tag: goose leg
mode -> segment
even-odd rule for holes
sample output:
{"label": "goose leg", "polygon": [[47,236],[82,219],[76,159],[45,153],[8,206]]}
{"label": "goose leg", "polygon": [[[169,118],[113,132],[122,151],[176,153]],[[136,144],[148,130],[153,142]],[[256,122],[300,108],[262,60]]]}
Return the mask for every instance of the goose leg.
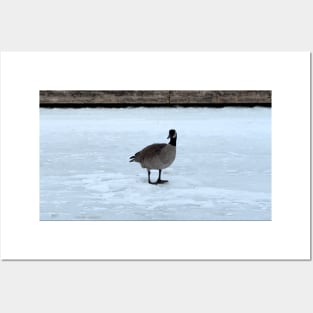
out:
{"label": "goose leg", "polygon": [[161,169],[159,169],[159,176],[157,182],[158,183],[162,183],[160,184],[168,182],[168,180],[161,180]]}
{"label": "goose leg", "polygon": [[148,169],[147,168],[148,174],[148,180],[149,184],[156,184],[159,182],[151,182],[150,177],[151,171]]}

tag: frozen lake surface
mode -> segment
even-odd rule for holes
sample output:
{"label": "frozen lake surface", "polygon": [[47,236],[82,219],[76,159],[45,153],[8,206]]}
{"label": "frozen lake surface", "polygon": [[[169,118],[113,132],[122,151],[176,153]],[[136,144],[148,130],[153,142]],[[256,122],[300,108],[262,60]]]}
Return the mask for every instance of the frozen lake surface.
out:
{"label": "frozen lake surface", "polygon": [[[111,109],[40,109],[40,220],[271,220],[271,108],[255,108],[133,108]],[[166,142],[169,128],[175,128],[178,134],[176,159],[169,169],[162,170],[162,178],[170,180],[167,184],[153,185],[147,184],[147,172],[137,162],[129,163],[129,157],[149,144]],[[153,171],[152,179],[157,179],[157,171]]]}

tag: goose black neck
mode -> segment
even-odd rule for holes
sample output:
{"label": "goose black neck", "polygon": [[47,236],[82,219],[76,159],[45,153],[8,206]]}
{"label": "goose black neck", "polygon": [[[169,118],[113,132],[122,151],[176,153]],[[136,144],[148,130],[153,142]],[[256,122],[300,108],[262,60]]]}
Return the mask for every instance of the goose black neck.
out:
{"label": "goose black neck", "polygon": [[174,138],[172,137],[170,140],[169,144],[174,145],[172,146],[176,146],[177,136]]}

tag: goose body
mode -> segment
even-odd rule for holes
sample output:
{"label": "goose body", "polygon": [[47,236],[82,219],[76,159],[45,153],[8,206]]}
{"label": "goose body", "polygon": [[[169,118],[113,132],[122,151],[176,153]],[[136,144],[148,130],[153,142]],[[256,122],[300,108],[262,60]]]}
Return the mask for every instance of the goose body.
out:
{"label": "goose body", "polygon": [[176,156],[176,148],[177,134],[175,130],[171,129],[167,138],[171,140],[168,144],[164,143],[158,143],[150,145],[141,150],[134,155],[130,157],[130,162],[136,162],[140,163],[142,168],[146,168],[148,172],[148,183],[152,184],[150,177],[151,170],[159,170],[159,176],[157,182],[153,183],[155,184],[167,182],[168,181],[161,180],[161,171],[166,168],[170,166],[174,161]]}

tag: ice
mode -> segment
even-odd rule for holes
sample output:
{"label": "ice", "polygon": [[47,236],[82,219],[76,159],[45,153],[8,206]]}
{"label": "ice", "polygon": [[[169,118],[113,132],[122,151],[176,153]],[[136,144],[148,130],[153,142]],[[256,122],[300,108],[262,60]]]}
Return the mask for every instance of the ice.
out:
{"label": "ice", "polygon": [[[132,108],[110,109],[40,109],[40,220],[271,220],[271,108],[255,108]],[[147,172],[136,162],[129,163],[129,157],[149,144],[167,142],[168,129],[175,128],[178,134],[176,159],[169,169],[162,170],[162,179],[168,179],[169,183],[158,185],[147,184]],[[156,179],[158,174],[155,170],[152,179]]]}

